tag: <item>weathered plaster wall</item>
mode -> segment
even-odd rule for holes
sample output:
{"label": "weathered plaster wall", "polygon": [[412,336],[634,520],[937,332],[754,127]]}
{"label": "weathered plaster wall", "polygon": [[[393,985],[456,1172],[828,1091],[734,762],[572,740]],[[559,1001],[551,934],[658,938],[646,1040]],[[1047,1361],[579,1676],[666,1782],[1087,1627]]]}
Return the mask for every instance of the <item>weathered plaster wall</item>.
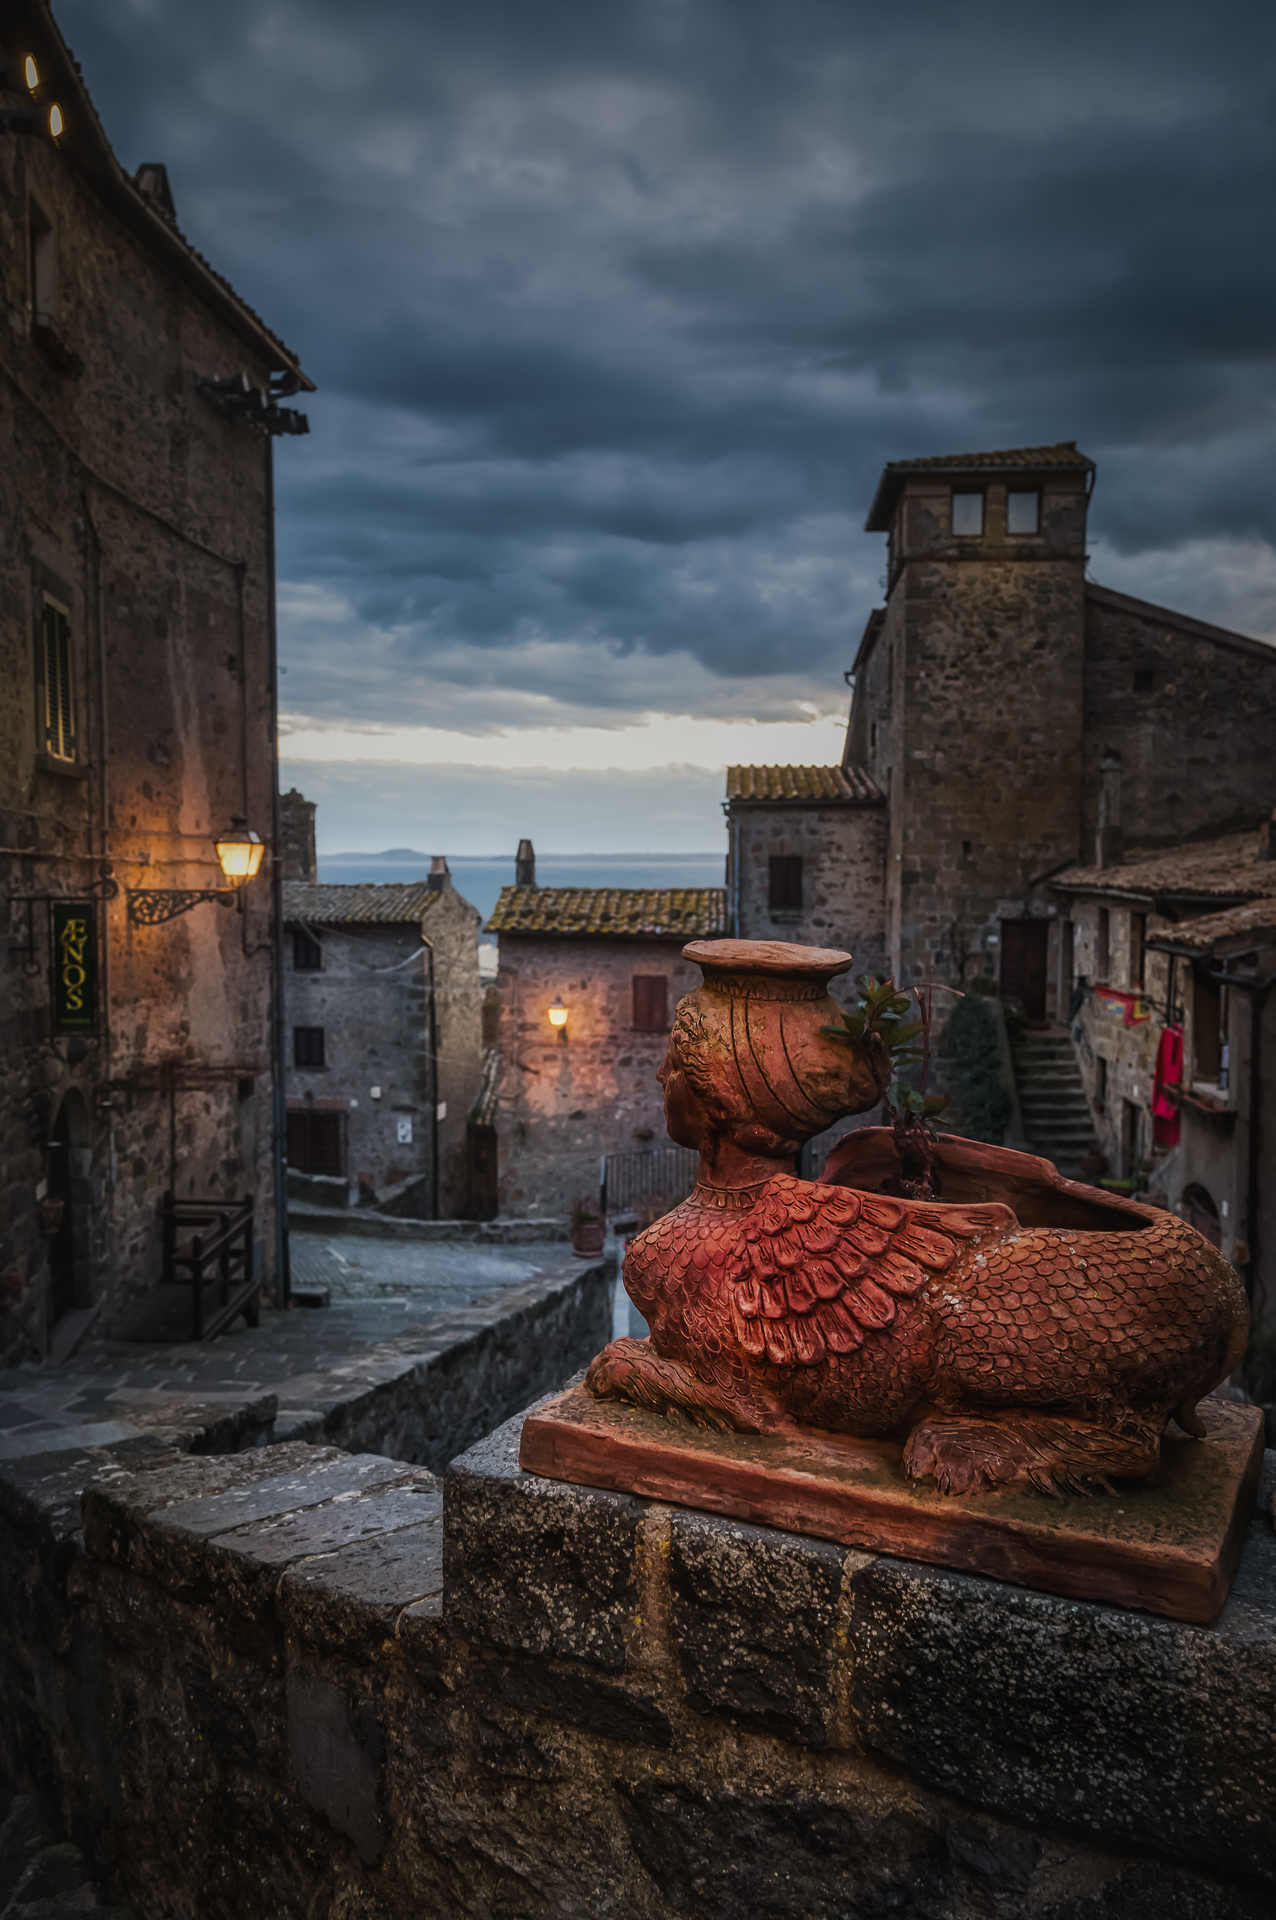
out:
{"label": "weathered plaster wall", "polygon": [[[655,1077],[666,1051],[668,1033],[639,1032],[633,1028],[633,975],[664,975],[670,1025],[678,999],[701,983],[701,970],[681,958],[682,940],[559,938],[502,934],[500,941],[500,1047],[502,1062],[498,1116],[500,1181],[499,1202],[501,1213],[564,1213],[580,1197],[596,1202],[602,1154],[666,1143],[661,1090]],[[547,1009],[557,996],[570,1009],[563,1040],[548,1024]]]}
{"label": "weathered plaster wall", "polygon": [[1256,1514],[1232,1599],[1214,1626],[1197,1629],[519,1473],[517,1420],[452,1465],[443,1491],[418,1467],[297,1445],[199,1461],[161,1452],[34,1460],[0,1480],[7,1551],[0,1559],[6,1609],[29,1637],[30,1657],[0,1669],[0,1740],[8,1776],[51,1800],[109,1888],[175,1920],[429,1914],[443,1920],[591,1920],[608,1913],[648,1920],[825,1920],[886,1911],[910,1920],[1127,1920],[1143,1913],[1254,1920],[1270,1911],[1276,1843],[1272,1746],[1275,1540]]}
{"label": "weathered plaster wall", "polygon": [[[794,805],[734,804],[730,824],[733,857],[739,864],[739,887],[728,894],[738,908],[740,938],[789,941],[852,951],[856,963],[851,975],[833,985],[834,994],[844,999],[854,992],[854,980],[865,971],[881,973],[886,963],[884,910],[887,815],[883,806],[817,808]],[[769,859],[777,855],[799,855],[803,861],[803,904],[801,910],[773,910],[769,904]]]}
{"label": "weathered plaster wall", "polygon": [[[124,887],[211,887],[222,883],[211,840],[240,811],[268,838],[274,817],[267,600],[264,441],[220,417],[193,393],[194,375],[247,372],[264,385],[270,368],[107,212],[58,149],[38,139],[0,140],[0,305],[8,319],[0,399],[0,670],[9,696],[0,706],[0,882],[6,891],[82,895],[110,859],[122,893],[98,909],[110,1010],[98,1040],[49,1042],[45,907],[37,907],[31,968],[8,944],[26,922],[6,909],[0,1049],[7,1077],[0,1113],[0,1267],[11,1312],[0,1312],[0,1350],[12,1357],[43,1350],[49,1335],[48,1274],[36,1210],[52,1125],[70,1089],[82,1096],[92,1205],[75,1305],[124,1299],[159,1279],[158,1201],[164,1188],[226,1196],[255,1192],[268,1281],[273,1273],[269,879],[265,874],[245,891],[243,916],[209,903],[162,927],[135,927],[126,920]],[[68,771],[42,758],[37,729],[37,625],[44,588],[69,606],[78,756]],[[34,206],[54,230],[53,327],[84,368],[78,376],[57,371],[32,338],[27,233]]]}

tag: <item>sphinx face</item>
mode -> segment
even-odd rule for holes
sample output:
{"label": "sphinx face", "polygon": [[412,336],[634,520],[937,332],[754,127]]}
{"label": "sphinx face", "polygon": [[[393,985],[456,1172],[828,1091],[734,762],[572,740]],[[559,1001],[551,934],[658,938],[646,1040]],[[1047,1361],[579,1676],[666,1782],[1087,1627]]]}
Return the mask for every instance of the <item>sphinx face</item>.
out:
{"label": "sphinx face", "polygon": [[713,1131],[711,1119],[703,1103],[690,1085],[671,1045],[656,1076],[663,1092],[666,1127],[669,1137],[678,1145],[700,1150],[707,1136]]}

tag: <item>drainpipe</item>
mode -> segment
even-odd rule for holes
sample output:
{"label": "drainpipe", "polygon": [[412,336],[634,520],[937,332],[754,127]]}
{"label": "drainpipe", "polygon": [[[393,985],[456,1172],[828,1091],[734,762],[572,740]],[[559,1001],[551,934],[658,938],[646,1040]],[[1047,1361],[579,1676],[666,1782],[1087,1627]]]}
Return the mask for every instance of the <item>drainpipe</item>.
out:
{"label": "drainpipe", "polygon": [[277,1287],[279,1305],[286,1310],[291,1304],[291,1279],[286,1186],[286,1034],[284,992],[282,870],[282,827],[279,788],[278,745],[278,677],[276,596],[275,521],[273,490],[273,437],[268,431],[263,437],[264,448],[265,532],[267,572],[267,608],[270,762],[272,795],[271,856],[273,925],[272,983],[274,1059],[272,1166],[274,1184]]}
{"label": "drainpipe", "polygon": [[436,1014],[435,951],[432,943],[422,931],[422,940],[428,954],[429,1001],[427,1034],[430,1065],[430,1092],[429,1105],[431,1132],[432,1200],[432,1219],[441,1218],[439,1183],[440,1174],[438,1100],[438,1043]]}
{"label": "drainpipe", "polygon": [[1267,999],[1276,981],[1276,972],[1262,980],[1246,978],[1224,970],[1214,969],[1210,977],[1221,985],[1241,988],[1250,995],[1251,1027],[1249,1082],[1246,1218],[1246,1234],[1249,1259],[1247,1263],[1246,1290],[1253,1307],[1259,1240],[1260,1183],[1259,1166],[1261,1103],[1261,1022]]}

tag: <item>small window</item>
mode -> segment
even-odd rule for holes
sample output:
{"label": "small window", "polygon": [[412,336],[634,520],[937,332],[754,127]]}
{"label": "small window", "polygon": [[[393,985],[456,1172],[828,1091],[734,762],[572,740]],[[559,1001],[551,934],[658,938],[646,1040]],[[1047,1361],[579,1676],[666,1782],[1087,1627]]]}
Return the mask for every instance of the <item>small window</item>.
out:
{"label": "small window", "polygon": [[1193,983],[1193,1078],[1209,1084],[1219,1085],[1223,1059],[1223,1009],[1220,986],[1201,971],[1195,973]]}
{"label": "small window", "polygon": [[313,1069],[323,1069],[325,1065],[325,1030],[321,1027],[299,1027],[294,1027],[294,1064],[296,1068]]}
{"label": "small window", "polygon": [[1107,983],[1110,963],[1110,910],[1102,906],[1098,911],[1098,919],[1095,970],[1096,980],[1100,983]]}
{"label": "small window", "polygon": [[308,931],[298,928],[293,931],[293,962],[295,971],[321,971],[323,962],[322,946]]}
{"label": "small window", "polygon": [[769,858],[769,906],[771,910],[800,911],[803,904],[803,861],[801,855],[782,855]]}
{"label": "small window", "polygon": [[44,751],[51,760],[71,764],[77,759],[71,633],[69,608],[45,592],[41,609],[40,662],[42,695],[41,714]]}
{"label": "small window", "polygon": [[955,536],[979,536],[983,534],[984,500],[983,493],[953,493],[952,500],[952,531]]}
{"label": "small window", "polygon": [[1140,693],[1146,693],[1154,690],[1154,670],[1150,668],[1140,668],[1133,671],[1133,691]]}
{"label": "small window", "polygon": [[300,1108],[287,1111],[287,1164],[298,1172],[343,1178],[346,1170],[344,1113]]}
{"label": "small window", "polygon": [[962,841],[962,856],[963,860],[968,861],[972,859],[973,842],[967,838]]}
{"label": "small window", "polygon": [[37,327],[48,327],[52,325],[54,292],[54,234],[51,224],[33,200],[29,205],[29,249],[30,301],[33,324]]}
{"label": "small window", "polygon": [[1037,492],[1010,491],[1007,495],[1007,532],[1012,535],[1035,535],[1039,529],[1039,496]]}
{"label": "small window", "polygon": [[635,974],[632,978],[632,998],[633,1028],[639,1031],[666,1034],[669,1030],[667,1011],[667,980],[664,975],[652,976]]}

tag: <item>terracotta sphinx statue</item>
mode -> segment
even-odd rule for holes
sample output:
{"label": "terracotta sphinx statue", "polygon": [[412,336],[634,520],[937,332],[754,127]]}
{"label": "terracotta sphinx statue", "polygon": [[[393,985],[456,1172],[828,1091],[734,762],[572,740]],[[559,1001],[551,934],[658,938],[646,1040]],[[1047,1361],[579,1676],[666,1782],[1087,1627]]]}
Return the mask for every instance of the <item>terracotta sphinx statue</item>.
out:
{"label": "terracotta sphinx statue", "polygon": [[[881,1097],[892,1069],[884,1043],[821,1032],[840,1020],[827,983],[852,967],[847,953],[768,942],[710,941],[683,949],[704,971],[704,984],[680,1001],[661,1078],[670,1137],[701,1153],[699,1177],[691,1197],[631,1241],[624,1265],[625,1287],[651,1328],[649,1340],[615,1340],[594,1360],[585,1382],[592,1392],[712,1427],[762,1434],[807,1429],[903,1442],[906,1474],[947,1494],[1016,1487],[1056,1494],[1150,1473],[1171,1416],[1188,1434],[1204,1435],[1195,1403],[1236,1366],[1247,1338],[1248,1307],[1236,1274],[1197,1232],[1173,1215],[1076,1188],[1054,1176],[1053,1191],[1083,1197],[1052,1211],[1038,1193],[1033,1204],[925,1202],[794,1175],[796,1150],[842,1115],[869,1110]],[[1032,1158],[989,1149],[999,1162],[1054,1172]]]}

